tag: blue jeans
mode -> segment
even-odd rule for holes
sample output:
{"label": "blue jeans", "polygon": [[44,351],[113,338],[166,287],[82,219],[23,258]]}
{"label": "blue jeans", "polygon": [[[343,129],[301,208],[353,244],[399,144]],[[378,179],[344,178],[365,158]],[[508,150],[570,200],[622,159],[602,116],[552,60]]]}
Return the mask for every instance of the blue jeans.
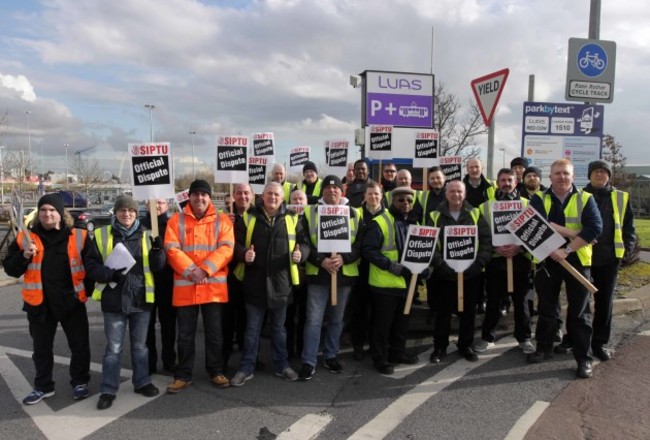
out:
{"label": "blue jeans", "polygon": [[280,373],[289,366],[288,359],[288,354],[286,346],[286,330],[284,325],[286,314],[286,305],[281,306],[274,309],[267,309],[249,304],[245,304],[246,312],[246,327],[244,335],[244,343],[242,356],[239,370],[248,375],[254,372],[259,346],[259,339],[265,313],[268,312],[268,317],[271,328],[271,339],[272,357],[276,374]]}
{"label": "blue jeans", "polygon": [[336,307],[330,304],[330,295],[331,287],[328,285],[308,284],[306,319],[304,331],[304,345],[302,355],[302,362],[313,366],[317,365],[317,358],[320,341],[322,323],[326,312],[327,316],[327,326],[323,351],[324,359],[330,359],[336,357],[340,346],[340,339],[343,328],[343,317],[347,302],[352,286],[338,286]]}
{"label": "blue jeans", "polygon": [[148,361],[148,350],[146,344],[150,311],[132,313],[128,315],[120,313],[104,313],[104,331],[107,342],[102,367],[102,382],[100,388],[101,393],[115,395],[120,385],[121,360],[127,324],[128,322],[131,349],[132,381],[135,390],[151,383]]}

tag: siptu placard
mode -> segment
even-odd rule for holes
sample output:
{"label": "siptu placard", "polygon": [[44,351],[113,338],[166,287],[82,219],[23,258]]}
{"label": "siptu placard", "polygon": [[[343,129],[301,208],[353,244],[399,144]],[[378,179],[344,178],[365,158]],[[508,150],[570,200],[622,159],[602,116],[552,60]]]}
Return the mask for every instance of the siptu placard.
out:
{"label": "siptu placard", "polygon": [[406,241],[401,258],[401,264],[408,268],[413,274],[417,274],[421,273],[430,265],[434,252],[439,233],[439,228],[426,226],[410,225]]}
{"label": "siptu placard", "polygon": [[272,162],[275,155],[274,144],[274,136],[272,132],[266,132],[264,133],[255,133],[252,135],[253,141],[253,147],[252,156],[259,157],[268,157]]}
{"label": "siptu placard", "polygon": [[170,143],[151,143],[149,144],[128,144],[132,165],[133,189],[133,197],[137,200],[142,200],[158,198],[171,198],[174,194],[170,156]]}
{"label": "siptu placard", "polygon": [[492,237],[492,244],[495,246],[503,246],[513,244],[519,244],[517,240],[506,226],[514,218],[521,213],[525,207],[524,202],[520,200],[513,200],[509,201],[490,201],[488,208],[490,212]]}
{"label": "siptu placard", "polygon": [[373,125],[369,127],[369,142],[368,157],[372,159],[391,159],[393,156],[392,150],[393,134],[393,127],[389,125]]}
{"label": "siptu placard", "polygon": [[318,216],[318,240],[317,249],[319,253],[347,253],[351,251],[350,234],[350,210],[349,206],[343,205],[320,205],[311,208],[317,208]]}
{"label": "siptu placard", "polygon": [[344,175],[347,169],[349,141],[344,140],[325,141],[325,148],[329,153],[327,158],[328,170],[328,174],[340,175]]}
{"label": "siptu placard", "polygon": [[217,151],[215,175],[215,183],[248,183],[248,173],[247,169],[249,140],[247,136],[219,136],[217,139]]}
{"label": "siptu placard", "polygon": [[305,163],[310,160],[310,147],[306,146],[291,148],[289,158],[289,171],[302,173],[302,168]]}
{"label": "siptu placard", "polygon": [[438,164],[437,157],[438,159],[438,132],[434,130],[428,130],[426,131],[419,131],[415,133],[413,156],[413,167],[427,168]]}
{"label": "siptu placard", "polygon": [[445,226],[444,234],[443,258],[449,267],[459,273],[461,273],[468,269],[475,260],[477,253],[478,229],[477,225],[456,225],[452,226]]}
{"label": "siptu placard", "polygon": [[462,180],[462,156],[444,156],[439,158],[438,164],[442,171],[445,176],[445,182],[454,181],[458,181]]}
{"label": "siptu placard", "polygon": [[261,194],[264,189],[265,183],[268,167],[268,157],[250,157],[249,160],[248,172],[249,176],[249,183],[253,191],[258,194]]}

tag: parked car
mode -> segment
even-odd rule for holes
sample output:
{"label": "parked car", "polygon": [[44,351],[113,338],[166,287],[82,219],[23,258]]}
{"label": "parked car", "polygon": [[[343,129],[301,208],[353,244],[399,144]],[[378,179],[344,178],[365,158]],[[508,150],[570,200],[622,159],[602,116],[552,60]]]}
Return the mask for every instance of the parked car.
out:
{"label": "parked car", "polygon": [[109,225],[111,222],[112,213],[100,208],[67,208],[68,211],[74,219],[74,227],[76,228],[87,229],[88,231],[92,231],[97,227]]}

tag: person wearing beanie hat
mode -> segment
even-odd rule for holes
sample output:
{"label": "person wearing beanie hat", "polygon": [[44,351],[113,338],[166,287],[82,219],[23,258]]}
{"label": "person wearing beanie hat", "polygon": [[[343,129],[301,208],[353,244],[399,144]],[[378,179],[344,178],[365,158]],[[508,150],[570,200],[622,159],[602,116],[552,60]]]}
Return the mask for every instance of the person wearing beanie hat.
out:
{"label": "person wearing beanie hat", "polygon": [[[605,347],[609,342],[612,324],[612,312],[615,288],[617,283],[618,273],[622,259],[633,251],[637,240],[629,193],[617,189],[610,184],[611,169],[607,162],[597,160],[588,164],[589,183],[583,190],[592,194],[599,209],[603,223],[603,231],[593,246],[592,265],[591,274],[594,286],[599,290],[594,296],[593,331],[591,341],[592,354],[602,361],[608,361],[614,353]],[[566,337],[569,341],[572,336],[569,332]]]}
{"label": "person wearing beanie hat", "polygon": [[63,200],[56,194],[46,194],[38,200],[38,220],[30,231],[21,230],[8,249],[6,258],[2,262],[5,272],[12,277],[24,276],[22,295],[24,302],[23,309],[27,314],[30,335],[33,341],[33,361],[36,372],[33,391],[22,400],[24,405],[33,405],[55,394],[55,383],[53,379],[53,344],[59,322],[64,331],[71,354],[70,371],[73,399],[80,400],[89,396],[88,383],[90,379],[90,351],[88,318],[85,303],[92,289],[90,279],[86,277],[86,270],[82,260],[94,244],[84,229],[71,228],[72,218],[65,212]]}
{"label": "person wearing beanie hat", "polygon": [[[314,162],[308,161],[304,164],[302,172],[303,174],[303,180],[294,186],[292,190],[293,191],[297,189],[303,191],[307,196],[308,204],[317,204],[322,194],[322,179],[318,179],[318,171]],[[285,203],[289,204],[289,200],[285,200]]]}
{"label": "person wearing beanie hat", "polygon": [[206,181],[205,180],[197,179],[190,184],[189,192],[187,192],[191,195],[193,193],[200,191],[205,193],[209,196],[211,197],[212,193],[212,188],[210,184]]}
{"label": "person wearing beanie hat", "polygon": [[[196,180],[191,186],[188,205],[182,211],[175,214],[168,220],[164,246],[167,251],[167,261],[174,272],[173,303],[177,312],[178,334],[177,342],[178,363],[174,373],[174,381],[167,386],[167,393],[176,394],[190,386],[193,378],[193,370],[195,358],[195,345],[198,317],[200,313],[203,321],[206,357],[205,366],[211,382],[216,388],[226,388],[230,386],[230,381],[225,375],[225,364],[222,326],[224,311],[224,305],[229,299],[227,280],[228,276],[228,265],[232,259],[235,240],[232,222],[227,214],[217,211],[211,200],[211,189],[207,182]],[[235,193],[235,205],[238,197]]]}
{"label": "person wearing beanie hat", "polygon": [[516,189],[520,194],[524,189],[523,178],[523,174],[525,170],[528,165],[528,159],[521,157],[517,157],[511,160],[510,169],[515,172],[517,185]]}
{"label": "person wearing beanie hat", "polygon": [[593,161],[588,164],[588,178],[591,179],[591,175],[594,170],[601,169],[605,171],[608,175],[608,179],[611,179],[612,173],[611,166],[606,162],[602,160],[595,160],[597,161]]}
{"label": "person wearing beanie hat", "polygon": [[545,186],[541,184],[542,172],[540,168],[533,166],[529,166],[524,170],[523,177],[523,189],[519,191],[522,198],[529,199],[535,194],[539,191],[547,190]]}
{"label": "person wearing beanie hat", "polygon": [[[149,355],[147,345],[147,336],[154,300],[154,274],[164,270],[166,262],[161,237],[151,237],[137,218],[138,203],[130,195],[119,195],[114,204],[114,215],[109,225],[94,230],[94,244],[83,259],[90,278],[103,285],[93,291],[93,299],[101,302],[101,308],[104,315],[104,330],[106,342],[102,364],[102,379],[99,399],[96,406],[98,410],[104,410],[112,406],[120,386],[122,356],[128,327],[131,351],[132,381],[135,393],[148,397],[153,397],[159,394],[159,389],[152,383],[149,367]],[[107,264],[117,245],[121,245],[120,249],[131,256],[133,264],[129,266],[125,263]]]}
{"label": "person wearing beanie hat", "polygon": [[327,175],[323,180],[322,186],[324,188],[328,186],[332,185],[337,187],[343,191],[343,186],[341,180],[338,176],[332,175]]}

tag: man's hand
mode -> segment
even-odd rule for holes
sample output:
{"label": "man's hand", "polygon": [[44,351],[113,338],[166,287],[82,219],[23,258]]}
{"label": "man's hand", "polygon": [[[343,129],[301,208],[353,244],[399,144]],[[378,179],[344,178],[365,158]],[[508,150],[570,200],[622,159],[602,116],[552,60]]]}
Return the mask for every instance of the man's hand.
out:
{"label": "man's hand", "polygon": [[249,249],[246,251],[245,256],[245,262],[248,264],[252,263],[255,259],[255,256],[254,245],[251,245]]}
{"label": "man's hand", "polygon": [[569,254],[563,249],[556,249],[549,254],[549,257],[553,260],[557,262],[559,262],[562,260],[566,260]]}
{"label": "man's hand", "polygon": [[33,257],[38,251],[36,244],[32,242],[29,245],[23,252],[23,256],[25,259],[29,259]]}
{"label": "man's hand", "polygon": [[496,253],[503,257],[510,258],[514,257],[520,253],[521,249],[518,245],[510,244],[511,245],[498,246],[494,248]]}
{"label": "man's hand", "polygon": [[196,267],[190,274],[190,279],[193,283],[198,284],[204,284],[207,282],[208,274],[202,269],[198,267]]}
{"label": "man's hand", "polygon": [[300,248],[298,244],[296,244],[296,245],[293,252],[291,257],[293,262],[297,264],[298,263],[300,263],[302,255],[301,254]]}

